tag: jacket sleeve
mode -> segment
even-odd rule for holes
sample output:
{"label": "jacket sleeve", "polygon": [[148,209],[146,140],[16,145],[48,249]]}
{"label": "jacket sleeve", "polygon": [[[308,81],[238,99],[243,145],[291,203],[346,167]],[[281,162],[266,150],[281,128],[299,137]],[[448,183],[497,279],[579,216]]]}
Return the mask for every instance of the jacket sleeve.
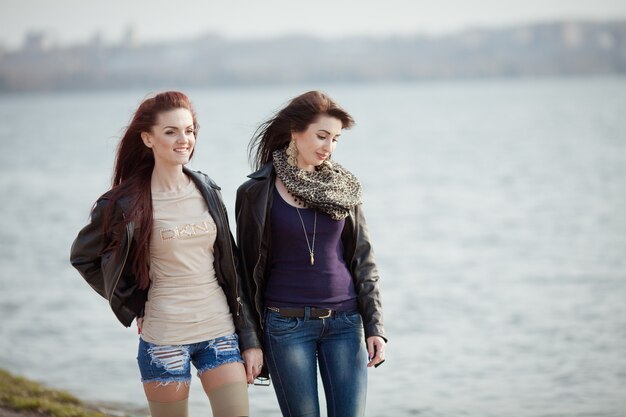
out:
{"label": "jacket sleeve", "polygon": [[[228,227],[228,234],[233,256],[233,261],[235,265],[236,282],[235,282],[238,299],[240,310],[240,317],[235,318],[235,322],[239,339],[241,351],[251,348],[261,348],[261,344],[255,318],[252,313],[248,299],[242,285],[241,266],[238,257],[238,250],[233,235]],[[225,224],[229,225],[226,208],[221,197],[221,193],[217,192],[219,199],[225,217]]]}
{"label": "jacket sleeve", "polygon": [[350,268],[354,278],[358,306],[363,318],[365,334],[366,338],[372,336],[379,336],[387,340],[384,328],[381,299],[378,282],[379,280],[379,275],[375,260],[374,252],[371,244],[370,237],[366,222],[361,205],[357,205],[354,209],[354,231],[352,241],[352,245],[354,245],[354,255],[352,258]]}
{"label": "jacket sleeve", "polygon": [[[257,322],[251,309],[249,299],[243,285],[244,280],[241,274],[241,263],[236,259],[236,266],[238,278],[237,281],[237,291],[239,295],[239,301],[241,308],[241,320],[238,327],[241,349],[243,351],[249,348],[261,348],[262,344],[259,335]],[[232,244],[235,250],[236,258],[238,253],[232,235],[231,236]]]}
{"label": "jacket sleeve", "polygon": [[92,209],[90,217],[90,221],[78,234],[72,245],[70,253],[70,262],[93,289],[104,298],[107,298],[105,290],[104,278],[101,267],[101,254],[103,247],[103,236],[102,231],[104,212],[108,204],[108,200],[99,200]]}
{"label": "jacket sleeve", "polygon": [[238,266],[240,277],[240,288],[241,292],[249,303],[251,316],[254,321],[258,333],[257,337],[261,338],[260,328],[261,329],[260,317],[258,316],[255,295],[256,293],[253,278],[254,263],[258,254],[247,253],[254,244],[250,241],[255,241],[255,229],[252,225],[252,214],[249,210],[248,203],[245,196],[245,186],[241,186],[237,191],[235,210],[237,229],[236,229],[238,256],[239,261]]}

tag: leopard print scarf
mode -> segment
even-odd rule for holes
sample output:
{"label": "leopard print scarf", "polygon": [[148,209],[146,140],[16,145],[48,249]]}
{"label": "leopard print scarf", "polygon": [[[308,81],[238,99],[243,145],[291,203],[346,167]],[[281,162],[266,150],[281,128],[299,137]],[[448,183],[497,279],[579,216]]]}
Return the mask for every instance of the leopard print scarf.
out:
{"label": "leopard print scarf", "polygon": [[355,176],[340,165],[334,162],[326,161],[317,169],[313,173],[288,164],[285,149],[273,151],[273,163],[276,173],[287,189],[296,199],[301,201],[308,207],[317,209],[328,214],[333,220],[341,220],[347,217],[351,208],[361,203],[361,185]]}

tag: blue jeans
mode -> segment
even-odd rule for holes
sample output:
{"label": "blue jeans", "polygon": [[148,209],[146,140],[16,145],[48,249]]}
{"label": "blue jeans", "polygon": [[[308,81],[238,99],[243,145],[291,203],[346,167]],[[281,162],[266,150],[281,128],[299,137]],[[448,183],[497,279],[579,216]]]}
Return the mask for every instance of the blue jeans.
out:
{"label": "blue jeans", "polygon": [[317,383],[317,366],[318,362],[326,398],[328,417],[359,417],[364,415],[367,385],[367,366],[368,356],[365,344],[363,326],[360,314],[356,312],[348,313],[339,312],[333,318],[319,319],[308,319],[308,307],[306,318],[283,317],[268,309],[265,318],[264,342],[266,353],[266,360],[283,416],[296,417],[318,417],[320,413]]}

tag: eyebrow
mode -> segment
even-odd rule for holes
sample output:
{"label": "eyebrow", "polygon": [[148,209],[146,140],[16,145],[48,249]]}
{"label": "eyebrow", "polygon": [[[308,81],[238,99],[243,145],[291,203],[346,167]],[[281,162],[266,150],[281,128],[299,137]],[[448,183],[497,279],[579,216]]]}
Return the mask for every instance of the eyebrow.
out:
{"label": "eyebrow", "polygon": [[[319,131],[327,133],[328,135],[332,135],[332,133],[324,129],[318,129],[318,132],[321,132]],[[340,136],[340,133],[338,133],[334,136]]]}
{"label": "eyebrow", "polygon": [[[178,127],[176,126],[165,126],[162,128],[163,130],[168,129],[178,129]],[[183,129],[189,128],[193,128],[194,127],[193,123],[192,125],[187,126]]]}

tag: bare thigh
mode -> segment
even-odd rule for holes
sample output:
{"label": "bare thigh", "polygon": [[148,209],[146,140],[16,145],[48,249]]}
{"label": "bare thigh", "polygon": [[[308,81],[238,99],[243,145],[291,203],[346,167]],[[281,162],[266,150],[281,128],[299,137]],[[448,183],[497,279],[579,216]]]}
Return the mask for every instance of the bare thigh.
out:
{"label": "bare thigh", "polygon": [[180,401],[188,398],[189,394],[189,387],[187,384],[179,382],[172,382],[166,385],[163,385],[159,382],[148,382],[143,384],[145,394],[148,400],[148,401],[166,403]]}
{"label": "bare thigh", "polygon": [[244,367],[242,363],[227,363],[222,365],[221,365],[214,369],[208,370],[202,373],[200,377],[204,390],[207,394],[223,385],[238,382],[243,382],[247,383],[247,379]]}

